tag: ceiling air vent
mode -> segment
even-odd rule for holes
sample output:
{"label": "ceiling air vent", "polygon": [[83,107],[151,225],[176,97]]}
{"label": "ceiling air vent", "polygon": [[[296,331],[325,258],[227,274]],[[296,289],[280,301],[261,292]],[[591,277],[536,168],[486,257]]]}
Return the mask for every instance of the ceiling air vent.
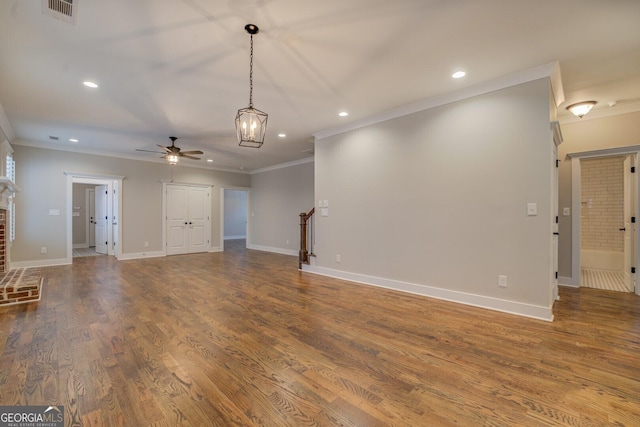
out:
{"label": "ceiling air vent", "polygon": [[77,9],[79,0],[42,0],[42,6],[44,14],[74,24],[76,23]]}

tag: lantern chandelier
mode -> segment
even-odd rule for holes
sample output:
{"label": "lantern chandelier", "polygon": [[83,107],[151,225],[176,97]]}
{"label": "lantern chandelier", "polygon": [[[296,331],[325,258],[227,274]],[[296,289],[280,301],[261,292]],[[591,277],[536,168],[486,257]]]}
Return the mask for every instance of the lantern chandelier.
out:
{"label": "lantern chandelier", "polygon": [[259,28],[255,25],[251,24],[247,24],[244,28],[250,36],[250,60],[249,79],[250,85],[249,106],[238,110],[235,120],[235,125],[237,134],[237,138],[240,146],[258,148],[262,146],[265,137],[268,114],[253,107],[252,97],[253,87],[253,36],[259,32]]}

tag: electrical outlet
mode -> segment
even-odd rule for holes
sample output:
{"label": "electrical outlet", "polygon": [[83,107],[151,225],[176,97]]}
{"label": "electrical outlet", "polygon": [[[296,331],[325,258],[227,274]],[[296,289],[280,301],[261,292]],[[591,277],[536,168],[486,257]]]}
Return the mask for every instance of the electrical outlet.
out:
{"label": "electrical outlet", "polygon": [[338,253],[336,256],[336,262],[339,263],[341,262],[341,257]]}
{"label": "electrical outlet", "polygon": [[144,242],[144,247],[147,248],[145,247],[149,247],[149,242],[147,241]]}
{"label": "electrical outlet", "polygon": [[46,254],[47,252],[47,247],[41,247],[41,254]]}
{"label": "electrical outlet", "polygon": [[499,275],[498,278],[498,286],[501,287],[505,288],[509,285],[508,284],[507,276],[503,275]]}
{"label": "electrical outlet", "polygon": [[286,240],[286,245],[289,245],[289,240]]}

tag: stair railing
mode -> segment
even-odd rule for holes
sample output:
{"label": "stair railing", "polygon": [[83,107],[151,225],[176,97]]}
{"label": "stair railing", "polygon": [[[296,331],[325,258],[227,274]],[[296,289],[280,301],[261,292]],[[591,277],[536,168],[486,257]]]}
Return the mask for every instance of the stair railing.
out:
{"label": "stair railing", "polygon": [[300,213],[300,239],[299,262],[299,268],[302,268],[302,264],[310,264],[310,256],[314,256],[311,249],[313,237],[313,221],[310,221],[316,208],[312,208],[309,212],[305,213],[305,212]]}

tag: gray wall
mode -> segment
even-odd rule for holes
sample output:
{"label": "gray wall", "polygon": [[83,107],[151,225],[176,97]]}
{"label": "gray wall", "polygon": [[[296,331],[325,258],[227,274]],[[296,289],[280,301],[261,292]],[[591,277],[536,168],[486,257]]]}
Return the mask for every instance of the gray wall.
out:
{"label": "gray wall", "polygon": [[[317,239],[315,248],[317,267],[432,287],[548,308],[552,306],[552,227],[551,201],[552,165],[549,99],[550,95],[549,79],[541,79],[315,141],[315,199],[329,200],[328,216],[316,216]],[[537,203],[538,216],[527,216],[527,203]],[[508,288],[497,287],[498,274],[508,276]]]}
{"label": "gray wall", "polygon": [[247,201],[248,203],[247,191],[241,190],[225,189],[224,192],[224,239],[235,238],[246,238],[247,220]]}
{"label": "gray wall", "polygon": [[[572,175],[571,160],[566,154],[621,147],[640,145],[640,112],[634,112],[615,116],[593,119],[585,119],[575,122],[563,124],[561,128],[564,141],[559,147],[559,157],[561,161],[559,171],[559,205],[561,213],[563,207],[572,207]],[[559,216],[559,276],[568,278],[572,277],[572,221],[571,216]]]}
{"label": "gray wall", "polygon": [[286,253],[297,254],[299,249],[299,214],[311,210],[314,205],[314,162],[309,162],[301,164],[251,175],[250,225],[251,247],[259,249],[267,249]]}
{"label": "gray wall", "polygon": [[[80,216],[72,216],[72,236],[74,245],[81,245],[88,244],[89,240],[86,227],[87,219],[86,189],[94,189],[96,185],[84,184],[73,184],[73,213],[78,213]],[[77,207],[80,209],[75,209]]]}
{"label": "gray wall", "polygon": [[[17,174],[16,183],[22,190],[16,199],[16,240],[11,249],[12,262],[49,260],[66,258],[67,228],[66,216],[72,214],[66,211],[66,171],[125,176],[122,191],[123,200],[121,224],[123,233],[122,254],[162,251],[162,180],[168,180],[172,178],[170,166],[165,164],[36,148],[21,145],[13,143]],[[220,186],[224,185],[242,187],[249,187],[251,178],[248,174],[214,171],[180,165],[174,169],[173,178],[175,182]],[[212,200],[211,241],[213,246],[220,241],[220,191],[213,189]],[[60,209],[61,216],[48,216],[49,209]],[[46,254],[39,253],[43,245],[49,249]],[[144,247],[144,241],[149,241],[149,247]]]}

